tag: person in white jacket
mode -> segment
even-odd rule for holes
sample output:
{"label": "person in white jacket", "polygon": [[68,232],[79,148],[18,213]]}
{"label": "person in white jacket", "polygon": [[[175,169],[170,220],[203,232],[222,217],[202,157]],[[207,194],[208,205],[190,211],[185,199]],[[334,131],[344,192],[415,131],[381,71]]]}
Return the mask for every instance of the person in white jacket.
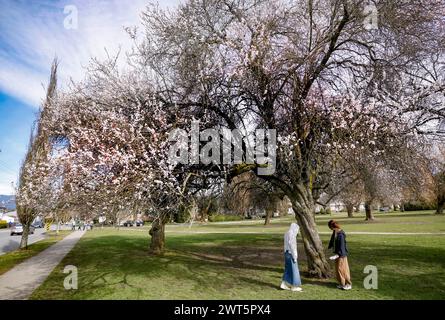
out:
{"label": "person in white jacket", "polygon": [[298,256],[297,247],[297,243],[296,238],[299,231],[299,227],[297,223],[292,223],[288,231],[284,236],[284,248],[285,264],[285,268],[280,288],[285,290],[298,291],[302,291],[301,284],[301,280],[297,260]]}

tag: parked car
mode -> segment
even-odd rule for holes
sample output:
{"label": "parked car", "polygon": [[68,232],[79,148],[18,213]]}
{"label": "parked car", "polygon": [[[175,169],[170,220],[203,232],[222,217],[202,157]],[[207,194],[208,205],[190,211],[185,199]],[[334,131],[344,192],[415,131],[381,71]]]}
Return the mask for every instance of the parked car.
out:
{"label": "parked car", "polygon": [[[11,236],[16,235],[22,235],[23,233],[23,225],[19,223],[16,223],[11,229]],[[30,226],[29,234],[34,234],[35,228],[32,226]]]}
{"label": "parked car", "polygon": [[136,224],[137,227],[142,226],[144,225],[144,221],[140,220],[138,220],[137,219]]}
{"label": "parked car", "polygon": [[134,225],[133,221],[129,220],[128,220],[122,224],[126,227],[132,227]]}
{"label": "parked car", "polygon": [[44,228],[44,223],[41,221],[37,221],[39,222],[35,222],[31,225],[35,228]]}

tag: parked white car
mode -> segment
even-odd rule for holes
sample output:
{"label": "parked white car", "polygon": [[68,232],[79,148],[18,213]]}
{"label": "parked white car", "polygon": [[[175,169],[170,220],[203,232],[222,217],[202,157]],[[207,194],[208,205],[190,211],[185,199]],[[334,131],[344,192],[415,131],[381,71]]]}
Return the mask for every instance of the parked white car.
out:
{"label": "parked white car", "polygon": [[[22,235],[23,233],[23,225],[19,223],[16,223],[11,229],[11,236],[16,235]],[[30,226],[30,231],[29,229],[30,234],[34,234],[34,232],[35,228],[32,226]]]}

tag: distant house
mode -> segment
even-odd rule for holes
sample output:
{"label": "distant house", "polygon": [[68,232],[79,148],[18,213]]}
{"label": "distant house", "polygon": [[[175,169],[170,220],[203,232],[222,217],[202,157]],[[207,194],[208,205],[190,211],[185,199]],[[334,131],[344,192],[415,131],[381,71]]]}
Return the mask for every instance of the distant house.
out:
{"label": "distant house", "polygon": [[17,220],[17,216],[11,215],[13,212],[11,212],[7,214],[5,213],[1,213],[0,216],[0,220],[1,220],[5,221],[9,223],[13,223]]}

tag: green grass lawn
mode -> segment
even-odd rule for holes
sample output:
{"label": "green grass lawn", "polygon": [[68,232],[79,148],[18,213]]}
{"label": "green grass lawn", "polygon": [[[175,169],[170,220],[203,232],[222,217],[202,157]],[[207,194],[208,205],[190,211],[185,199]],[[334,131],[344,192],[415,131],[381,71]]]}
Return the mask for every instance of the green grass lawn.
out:
{"label": "green grass lawn", "polygon": [[[398,235],[348,235],[350,265],[353,281],[353,290],[347,292],[336,289],[334,280],[323,281],[307,278],[304,251],[299,240],[299,262],[304,289],[302,293],[279,290],[283,270],[282,235],[291,222],[290,218],[275,219],[271,226],[263,227],[261,221],[249,221],[232,224],[217,224],[195,225],[190,228],[176,225],[167,226],[167,252],[162,257],[154,257],[147,254],[149,239],[147,228],[114,230],[110,228],[98,229],[88,232],[42,285],[33,294],[31,299],[445,299],[445,235],[406,236]],[[376,222],[366,223],[362,217],[348,219],[338,215],[332,215],[343,224],[345,231],[406,232],[444,232],[445,216],[435,216],[427,211],[407,214],[378,214]],[[76,265],[79,272],[79,290],[66,291],[63,286],[64,275],[63,270],[65,265]],[[365,265],[375,265],[379,272],[379,287],[376,291],[363,289],[364,269]],[[321,231],[327,231],[325,224],[332,216],[318,216],[317,220]],[[322,236],[325,247],[329,237],[327,234]],[[187,233],[197,231],[222,233]]]}
{"label": "green grass lawn", "polygon": [[[327,224],[329,220],[334,219],[338,221],[347,232],[370,232],[421,233],[445,233],[445,219],[444,215],[435,215],[433,211],[414,211],[416,212],[375,213],[375,220],[370,222],[364,221],[364,214],[355,214],[355,218],[348,218],[346,213],[335,213],[331,215],[317,215],[316,218],[319,232],[326,233],[330,233]],[[198,232],[248,232],[271,233],[284,233],[288,228],[290,223],[295,220],[292,216],[282,218],[274,219],[270,225],[264,227],[264,220],[247,220],[242,223],[237,222],[215,223],[205,223],[207,224],[195,223],[191,225],[180,224],[167,226],[167,232],[189,233]],[[133,230],[138,230],[138,228],[133,228]],[[145,227],[148,231],[149,226]]]}
{"label": "green grass lawn", "polygon": [[20,249],[9,252],[0,256],[0,275],[6,272],[18,264],[31,257],[36,255],[58,241],[62,239],[70,232],[68,231],[60,231],[59,235],[57,235],[53,232],[48,233],[46,238],[28,246],[28,249],[24,250],[20,250]]}

